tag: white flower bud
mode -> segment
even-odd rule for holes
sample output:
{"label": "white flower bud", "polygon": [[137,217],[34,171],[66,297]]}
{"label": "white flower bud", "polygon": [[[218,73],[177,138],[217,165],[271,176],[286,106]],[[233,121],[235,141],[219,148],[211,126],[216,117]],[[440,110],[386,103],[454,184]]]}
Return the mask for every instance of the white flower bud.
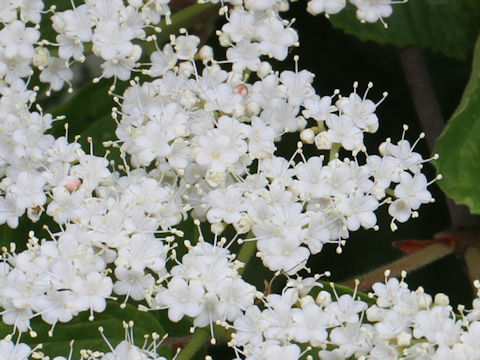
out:
{"label": "white flower bud", "polygon": [[254,222],[251,216],[245,213],[243,215],[242,213],[240,220],[236,223],[233,224],[238,234],[244,234],[250,231],[252,226]]}
{"label": "white flower bud", "polygon": [[246,105],[246,109],[247,115],[254,116],[252,115],[257,115],[260,111],[260,105],[255,102],[251,102]]}
{"label": "white flower bud", "polygon": [[211,60],[212,58],[213,60],[213,49],[209,46],[205,45],[199,50],[198,55],[204,62]]}
{"label": "white flower bud", "polygon": [[432,298],[430,295],[423,293],[422,292],[418,298],[418,304],[420,309],[424,309],[429,308],[432,303]]}
{"label": "white flower bud", "polygon": [[412,335],[403,331],[397,336],[397,342],[398,346],[409,346],[412,338]]}
{"label": "white flower bud", "polygon": [[50,54],[48,49],[43,47],[38,47],[34,50],[33,64],[37,67],[46,67],[48,64],[50,60]]}
{"label": "white flower bud", "polygon": [[257,75],[261,78],[263,78],[271,74],[272,70],[272,69],[271,65],[267,62],[263,61],[265,62],[261,62],[259,67],[257,71]]}
{"label": "white flower bud", "polygon": [[222,47],[229,47],[230,43],[231,43],[230,40],[229,36],[227,34],[223,34],[219,36],[219,42]]}
{"label": "white flower bud", "polygon": [[188,77],[194,73],[194,69],[192,63],[190,62],[184,61],[186,62],[181,62],[179,65],[179,73],[186,77]]}
{"label": "white flower bud", "polygon": [[315,302],[315,301],[312,296],[309,295],[301,298],[300,299],[300,303],[302,308],[309,304],[314,304]]}
{"label": "white flower bud", "polygon": [[332,145],[331,141],[330,140],[327,135],[327,133],[328,132],[324,131],[322,132],[321,132],[315,136],[315,146],[320,150],[327,150],[331,149]]}
{"label": "white flower bud", "polygon": [[218,223],[211,224],[211,230],[213,234],[221,234],[225,228],[227,226],[223,223],[220,222]]}
{"label": "white flower bud", "polygon": [[372,322],[375,322],[382,321],[385,317],[387,311],[375,305],[372,306],[366,310],[366,315],[368,320]]}
{"label": "white flower bud", "polygon": [[437,295],[436,293],[434,300],[434,304],[440,306],[444,306],[449,304],[449,297],[446,295],[442,293],[438,293]]}
{"label": "white flower bud", "polygon": [[331,295],[329,292],[325,291],[321,291],[317,296],[315,300],[315,302],[319,305],[324,307],[331,303],[332,301]]}
{"label": "white flower bud", "polygon": [[300,134],[300,137],[303,142],[307,144],[313,144],[315,141],[315,133],[309,127],[308,129],[304,129]]}

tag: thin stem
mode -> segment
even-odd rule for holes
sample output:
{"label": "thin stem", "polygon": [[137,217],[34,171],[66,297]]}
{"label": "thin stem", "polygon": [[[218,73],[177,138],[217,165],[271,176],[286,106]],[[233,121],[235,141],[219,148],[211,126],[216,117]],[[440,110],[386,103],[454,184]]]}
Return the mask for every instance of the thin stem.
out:
{"label": "thin stem", "polygon": [[256,249],[256,241],[248,241],[244,242],[238,254],[237,259],[239,261],[245,264],[246,265],[242,268],[238,270],[239,275],[241,275],[244,271],[250,260],[255,253]]}
{"label": "thin stem", "polygon": [[187,345],[180,351],[176,360],[190,360],[208,341],[210,337],[209,327],[205,327],[203,328],[197,328],[194,333]]}
{"label": "thin stem", "polygon": [[[375,282],[382,281],[384,278],[385,267],[391,271],[391,277],[399,277],[402,271],[410,271],[415,270],[434,262],[454,252],[454,247],[447,246],[442,244],[433,244],[412,254],[406,256],[385,266],[385,265],[366,274],[356,277],[360,282],[358,289],[360,291],[365,291],[370,289]],[[353,279],[342,284],[351,287],[356,286]]]}
{"label": "thin stem", "polygon": [[415,108],[421,125],[425,133],[425,137],[430,151],[433,151],[436,140],[442,132],[445,126],[445,122],[437,99],[431,81],[429,73],[422,51],[417,47],[412,46],[405,48],[400,51],[400,58],[406,80],[410,90]]}
{"label": "thin stem", "polygon": [[329,153],[329,159],[330,161],[334,159],[335,159],[341,148],[341,144],[337,143],[333,143]]}

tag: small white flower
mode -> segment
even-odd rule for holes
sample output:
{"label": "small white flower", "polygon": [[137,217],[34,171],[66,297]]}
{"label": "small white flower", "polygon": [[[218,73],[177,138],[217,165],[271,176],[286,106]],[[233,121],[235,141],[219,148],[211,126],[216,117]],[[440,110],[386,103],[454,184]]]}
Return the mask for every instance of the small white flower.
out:
{"label": "small white flower", "polygon": [[357,8],[356,16],[361,21],[373,23],[379,20],[383,22],[383,18],[389,17],[392,13],[391,0],[350,0]]}
{"label": "small white flower", "polygon": [[23,22],[17,20],[5,26],[0,32],[0,44],[4,46],[3,53],[7,59],[12,59],[18,56],[24,59],[31,59],[34,55],[34,50],[33,45],[40,39],[40,32],[33,28],[26,27]]}
{"label": "small white flower", "polygon": [[156,295],[155,300],[159,305],[159,306],[168,308],[168,316],[171,321],[177,322],[182,319],[185,315],[192,317],[198,316],[202,310],[201,300],[205,292],[203,286],[202,287],[198,281],[190,281],[188,284],[183,278],[173,278],[168,284],[168,289],[161,289],[159,293]]}
{"label": "small white flower", "polygon": [[313,15],[317,15],[323,12],[327,14],[335,14],[339,12],[345,8],[346,4],[346,0],[310,0],[307,4],[307,11]]}

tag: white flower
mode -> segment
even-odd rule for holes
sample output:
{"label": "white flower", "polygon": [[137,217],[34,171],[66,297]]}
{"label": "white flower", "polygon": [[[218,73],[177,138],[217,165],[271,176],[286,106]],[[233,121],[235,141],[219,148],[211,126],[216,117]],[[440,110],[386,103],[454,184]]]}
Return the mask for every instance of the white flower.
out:
{"label": "white flower", "polygon": [[346,0],[310,0],[307,4],[307,11],[313,15],[317,15],[323,12],[327,14],[335,14],[339,12],[345,8],[346,4]]}
{"label": "white flower", "polygon": [[298,180],[295,181],[293,186],[296,192],[297,192],[303,197],[321,198],[329,195],[329,189],[326,181],[325,173],[320,170],[323,168],[323,159],[317,156],[313,156],[308,159],[306,163],[298,163],[295,169],[296,176]]}
{"label": "white flower", "polygon": [[333,99],[329,96],[320,97],[317,95],[310,97],[306,98],[303,102],[304,109],[301,114],[307,118],[312,118],[318,121],[325,121],[329,117],[331,113],[337,110],[335,106],[331,104]]}
{"label": "white flower", "polygon": [[110,60],[116,58],[128,57],[132,54],[134,46],[131,41],[135,36],[135,35],[131,28],[127,26],[122,26],[116,21],[110,20],[108,21],[104,21],[97,23],[94,33],[92,37],[93,46],[92,50],[96,55],[100,56],[105,60]]}
{"label": "white flower", "polygon": [[409,292],[401,286],[402,283],[395,278],[391,278],[385,283],[377,282],[371,286],[377,299],[377,305],[381,307],[388,307],[394,304],[397,299],[399,298],[402,293]]}
{"label": "white flower", "polygon": [[0,360],[27,360],[31,353],[31,348],[27,345],[23,343],[19,343],[15,344],[12,341],[3,339],[5,340],[0,340]]}
{"label": "white flower", "polygon": [[31,59],[34,55],[34,50],[33,45],[37,42],[40,37],[40,32],[33,28],[25,27],[24,23],[17,20],[5,26],[0,32],[0,44],[4,46],[3,53],[7,59],[12,59],[18,56],[24,59]]}
{"label": "white flower", "polygon": [[175,39],[174,48],[176,52],[176,57],[181,60],[193,60],[194,57],[197,51],[197,47],[201,40],[196,36],[192,35],[188,35],[186,36],[180,36]]}
{"label": "white flower", "polygon": [[182,278],[174,277],[168,284],[168,288],[160,290],[155,299],[159,306],[168,308],[168,316],[171,321],[177,322],[182,319],[185,315],[192,317],[198,316],[202,310],[201,300],[205,292],[203,286],[202,287],[198,281],[191,281],[188,283]]}
{"label": "white flower", "polygon": [[281,345],[272,343],[272,344],[264,349],[264,354],[267,359],[290,360],[295,360],[300,358],[301,352],[300,347],[296,344],[291,344]]}
{"label": "white flower", "polygon": [[49,83],[52,90],[58,91],[63,87],[65,82],[69,83],[69,82],[73,77],[73,73],[71,69],[67,65],[66,61],[61,59],[52,57],[49,62],[46,68],[41,72],[39,77],[41,81],[45,83]]}
{"label": "white flower", "polygon": [[252,43],[246,40],[239,42],[235,47],[231,47],[227,50],[226,55],[227,59],[233,63],[232,68],[234,72],[238,72],[240,73],[246,69],[253,71],[257,71],[259,67],[260,63],[259,54],[259,47],[258,43]]}
{"label": "white flower", "polygon": [[357,8],[356,16],[359,20],[372,23],[377,21],[380,19],[383,23],[383,18],[389,17],[392,13],[391,0],[350,0]]}
{"label": "white flower", "polygon": [[289,47],[294,45],[298,40],[298,35],[291,27],[285,27],[279,19],[270,17],[265,23],[260,23],[256,29],[256,33],[260,40],[260,46],[262,50],[262,53],[279,60],[284,60],[287,56]]}
{"label": "white flower", "polygon": [[340,353],[343,354],[344,358],[349,358],[354,354],[356,358],[369,353],[371,346],[368,335],[371,330],[371,325],[367,324],[363,325],[355,323],[349,323],[344,326],[334,328],[329,336],[332,343],[339,346]]}
{"label": "white flower", "polygon": [[328,320],[328,316],[323,312],[322,308],[312,303],[310,303],[303,307],[300,312],[295,312],[292,316],[295,323],[295,340],[301,343],[309,343],[315,346],[319,346],[324,343],[328,336],[327,330]]}
{"label": "white flower", "polygon": [[243,191],[235,187],[231,186],[222,191],[220,189],[211,191],[208,195],[208,204],[210,208],[207,213],[207,219],[211,224],[223,221],[228,224],[232,224],[240,221],[241,213],[242,211],[246,211],[248,207],[248,203],[244,197],[243,199]]}
{"label": "white flower", "polygon": [[44,6],[43,0],[23,0],[20,4],[20,19],[25,22],[31,22],[39,25],[41,18],[41,12]]}
{"label": "white flower", "polygon": [[464,332],[460,337],[461,342],[465,345],[465,353],[469,355],[474,357],[478,356],[478,350],[480,347],[480,322],[474,320],[468,327],[468,331]]}
{"label": "white flower", "polygon": [[146,268],[148,268],[154,271],[158,274],[161,274],[165,272],[165,268],[167,252],[167,249],[161,240],[146,234],[136,234],[131,237],[131,241],[126,245],[121,247],[118,252],[118,256],[116,263],[120,264],[121,263],[128,266],[132,269],[142,271]]}
{"label": "white flower", "polygon": [[306,99],[310,98],[315,94],[311,85],[314,77],[314,76],[311,72],[304,70],[297,72],[287,71],[283,71],[280,75],[280,80],[282,84],[280,88],[285,94],[287,98],[289,103],[295,105],[299,105],[303,103]]}
{"label": "white flower", "polygon": [[362,130],[368,132],[373,133],[377,131],[378,127],[378,119],[374,112],[375,112],[377,105],[370,100],[366,99],[362,99],[356,92],[350,94],[348,98],[344,97],[337,101],[336,105],[341,112],[346,115],[350,116],[356,126]]}
{"label": "white flower", "polygon": [[249,41],[254,31],[254,25],[255,19],[253,15],[246,11],[243,11],[240,7],[236,7],[229,13],[229,20],[222,28],[222,32],[228,35],[232,41],[238,43],[245,39]]}
{"label": "white flower", "polygon": [[298,105],[290,104],[284,100],[279,98],[273,98],[264,109],[260,115],[260,118],[267,124],[271,126],[279,133],[284,131],[293,132],[297,131],[299,128],[299,123],[297,119],[298,114],[300,109]]}
{"label": "white flower", "polygon": [[252,118],[251,127],[248,128],[248,151],[250,156],[261,159],[272,155],[276,149],[274,143],[274,139],[276,136],[276,132],[273,127],[266,125],[262,119],[256,116]]}
{"label": "white flower", "polygon": [[383,156],[391,156],[395,158],[398,162],[398,166],[403,170],[409,170],[414,173],[419,173],[423,162],[421,155],[413,151],[414,147],[406,140],[401,140],[395,146],[389,142],[382,143],[379,148],[380,151]]}
{"label": "white flower", "polygon": [[217,290],[220,301],[225,304],[226,308],[225,309],[226,319],[229,321],[233,321],[240,316],[241,316],[243,311],[253,304],[253,302],[256,291],[255,287],[246,282],[242,279],[238,278],[239,279],[226,278],[218,285]]}
{"label": "white flower", "polygon": [[72,289],[75,294],[75,305],[79,311],[90,309],[90,311],[103,312],[106,307],[106,298],[110,296],[112,291],[112,280],[108,277],[97,272],[90,272],[85,279],[78,279],[72,283]]}
{"label": "white flower", "polygon": [[[92,21],[88,13],[91,8],[90,6],[83,4],[82,5],[76,6],[74,10],[67,10],[63,12],[57,12],[52,17],[52,26],[59,34],[71,39],[75,42],[76,38],[82,42],[87,42],[91,41],[92,35]],[[57,36],[57,40],[60,44],[60,52],[62,52],[62,41],[59,41],[59,37]],[[66,38],[62,37],[60,38],[66,40]],[[77,45],[80,46],[81,43]]]}
{"label": "white flower", "polygon": [[53,201],[49,203],[47,210],[47,214],[53,217],[58,224],[63,224],[70,220],[83,218],[87,213],[82,203],[85,198],[85,193],[82,191],[69,192],[64,186],[58,186],[52,189],[52,197]]}
{"label": "white flower", "polygon": [[336,205],[338,209],[347,219],[347,226],[350,231],[356,231],[361,226],[366,229],[372,228],[376,225],[377,219],[374,212],[379,206],[378,201],[373,196],[365,195],[361,192],[357,191],[353,195],[346,198],[340,198]]}
{"label": "white flower", "polygon": [[114,283],[113,288],[114,292],[120,295],[126,295],[128,300],[129,296],[130,297],[135,300],[141,300],[145,298],[146,290],[154,285],[154,279],[152,275],[146,274],[142,271],[127,269],[123,267],[117,267],[115,270],[115,275],[118,280]]}
{"label": "white flower", "polygon": [[[402,223],[407,221],[410,217],[412,214],[412,209],[408,199],[397,199],[389,205],[388,212],[393,218],[395,220],[397,220]],[[392,226],[391,224],[392,230],[396,228],[392,221]]]}
{"label": "white flower", "polygon": [[46,200],[46,197],[43,190],[45,183],[45,179],[37,174],[26,171],[22,171],[16,176],[15,183],[8,188],[9,192],[14,195],[16,207],[25,209],[29,207],[40,206],[44,204]]}
{"label": "white flower", "polygon": [[425,175],[421,174],[416,174],[412,177],[408,172],[403,172],[400,176],[400,182],[395,188],[394,193],[396,197],[400,199],[407,200],[410,206],[413,210],[417,210],[421,204],[430,202],[432,198],[431,194],[427,189],[428,184]]}
{"label": "white flower", "polygon": [[339,325],[345,323],[350,323],[354,324],[358,322],[359,318],[359,313],[366,310],[368,306],[364,301],[355,300],[351,295],[345,294],[339,297],[336,302],[333,302],[327,305],[324,311],[331,316],[330,320],[332,325]]}
{"label": "white flower", "polygon": [[19,218],[24,212],[25,208],[17,206],[15,198],[12,194],[6,194],[6,197],[0,197],[0,224],[6,223],[11,228],[15,228],[18,226]]}
{"label": "white flower", "polygon": [[41,315],[42,320],[49,324],[54,325],[59,321],[62,322],[69,322],[73,317],[79,313],[75,305],[76,296],[69,290],[61,290],[63,291],[48,290],[45,295],[40,297],[35,301],[35,305]]}
{"label": "white flower", "polygon": [[78,61],[82,61],[84,58],[84,47],[82,42],[75,38],[72,38],[62,34],[57,35],[56,40],[59,46],[58,54],[60,58],[69,60],[71,56]]}
{"label": "white flower", "polygon": [[336,143],[340,143],[345,149],[350,150],[360,149],[363,144],[363,133],[359,128],[355,126],[351,117],[347,115],[338,116],[334,114],[330,114],[326,121],[328,128],[327,134],[331,142]]}
{"label": "white flower", "polygon": [[217,131],[215,132],[212,131],[202,136],[198,137],[198,147],[194,148],[192,156],[197,163],[198,164],[215,172],[223,172],[229,167],[235,164],[240,158],[241,153],[236,148],[231,146],[231,140],[229,136]]}
{"label": "white flower", "polygon": [[136,62],[140,59],[141,53],[141,47],[137,45],[133,45],[131,52],[126,55],[118,55],[112,58],[105,61],[101,66],[103,70],[102,75],[103,77],[108,78],[114,77],[123,80],[129,80],[131,72],[136,66]]}
{"label": "white flower", "polygon": [[170,44],[166,44],[161,51],[156,51],[151,53],[150,58],[152,65],[150,69],[150,75],[153,77],[157,77],[163,75],[177,63],[177,57]]}
{"label": "white flower", "polygon": [[91,155],[84,155],[79,158],[79,164],[72,167],[71,170],[71,175],[78,178],[82,179],[83,184],[82,185],[85,189],[85,191],[91,191],[97,187],[101,181],[104,181],[110,178],[111,175],[109,170],[107,168],[108,164],[108,160],[104,158]]}

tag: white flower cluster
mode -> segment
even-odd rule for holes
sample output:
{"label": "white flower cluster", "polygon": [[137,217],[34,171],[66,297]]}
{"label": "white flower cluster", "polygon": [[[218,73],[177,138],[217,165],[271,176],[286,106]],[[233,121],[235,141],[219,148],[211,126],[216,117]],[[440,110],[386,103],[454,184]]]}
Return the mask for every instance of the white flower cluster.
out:
{"label": "white flower cluster", "polygon": [[[480,342],[480,290],[473,302],[473,309],[468,311],[459,305],[459,315],[455,314],[445,293],[436,294],[434,298],[419,288],[414,291],[409,289],[404,279],[386,278],[384,283],[375,283],[369,300],[362,300],[354,294],[338,295],[333,285],[330,291],[320,290],[315,297],[309,295],[314,287],[323,288],[316,278],[290,279],[280,295],[273,294],[262,297],[263,306],[250,304],[229,323],[217,320],[218,324],[233,332],[229,344],[235,351],[235,359],[256,360],[267,360],[275,358],[296,360],[308,355],[326,359],[345,359],[350,358],[379,360],[412,359],[457,359],[462,360],[477,359]],[[153,342],[149,345],[138,346],[134,344],[132,329],[133,323],[124,324],[126,331],[125,340],[114,346],[101,333],[112,351],[106,353],[90,350],[81,350],[82,359],[96,360],[131,359],[165,359],[156,353],[162,342],[157,334],[152,334]],[[185,282],[175,280],[169,290],[177,292],[178,298],[170,297],[169,317],[177,316],[182,312],[196,312],[198,301],[194,293],[203,292],[198,286],[201,282],[192,281],[190,289],[186,291]],[[0,340],[0,351],[7,359],[26,360],[34,352],[39,359],[41,353],[22,343],[13,343],[10,339]],[[222,317],[213,312],[213,307],[195,318]],[[207,246],[209,255],[220,249],[213,250]],[[163,292],[156,297],[168,299]],[[203,245],[196,249],[205,254]],[[66,360],[66,357],[57,357],[53,360]],[[480,282],[475,282],[476,289],[480,289]],[[204,304],[205,308],[211,306],[212,302]],[[67,360],[73,359],[71,352]]]}
{"label": "white flower cluster", "polygon": [[[237,318],[231,327],[236,330],[230,344],[236,351],[238,359],[254,360],[265,359],[298,359],[306,353],[312,354],[312,348],[319,348],[318,357],[322,359],[345,359],[350,358],[380,360],[405,358],[410,359],[477,359],[479,355],[480,337],[480,291],[473,303],[473,310],[464,312],[463,307],[459,307],[460,315],[456,315],[449,303],[449,298],[444,294],[437,294],[433,299],[420,288],[415,291],[409,290],[404,280],[385,279],[385,283],[374,283],[372,297],[377,303],[369,307],[368,303],[348,294],[338,296],[335,290],[333,300],[331,295],[332,291],[321,290],[315,298],[308,294],[315,284],[311,278],[289,281],[281,295],[269,295],[266,299],[263,310],[256,306],[248,307],[243,316]],[[476,288],[480,288],[480,283],[476,282]]]}
{"label": "white flower cluster", "polygon": [[[284,71],[279,74],[272,72],[269,64],[260,60],[261,52],[256,58],[256,80],[249,83],[244,76],[244,65],[237,73],[235,66],[242,60],[230,59],[232,70],[228,72],[212,59],[203,57],[204,66],[201,75],[192,60],[196,54],[197,37],[189,35],[180,36],[152,55],[152,59],[163,59],[161,77],[150,82],[134,83],[118,100],[118,126],[116,131],[122,150],[131,156],[131,165],[141,168],[154,165],[167,178],[175,180],[186,207],[191,208],[193,217],[210,222],[213,233],[218,233],[231,224],[240,235],[252,231],[256,237],[260,256],[267,268],[295,273],[310,256],[319,252],[325,243],[337,242],[339,251],[350,232],[361,228],[377,228],[375,212],[382,203],[390,203],[389,212],[392,217],[392,229],[396,229],[395,221],[403,222],[416,215],[419,205],[434,201],[427,189],[429,183],[421,171],[423,159],[404,137],[395,145],[389,140],[380,145],[379,155],[368,155],[363,142],[365,133],[373,133],[378,129],[377,104],[357,94],[357,82],[350,96],[317,96],[311,84],[314,75],[306,71]],[[276,141],[283,133],[301,131],[301,138],[306,143],[314,145],[325,154],[305,159],[300,145],[290,161],[276,155]],[[253,25],[255,16],[244,9],[234,8],[228,18],[247,26],[248,20],[238,20],[239,16],[250,17]],[[218,36],[232,40],[239,32],[231,30],[232,23],[228,22]],[[159,60],[146,72],[160,74]],[[341,160],[338,154],[340,147],[352,155]],[[179,52],[189,48],[189,57],[182,61]],[[270,18],[262,23],[271,23],[278,15],[262,14]],[[392,203],[386,192],[396,197]],[[246,34],[254,34],[254,25]],[[203,47],[197,54],[208,53]]]}
{"label": "white flower cluster", "polygon": [[[360,323],[367,304],[345,294],[334,301],[323,291],[316,301],[307,295],[318,279],[290,281],[283,294],[263,297],[239,275],[242,263],[228,250],[233,240],[256,241],[258,255],[268,269],[292,275],[305,267],[310,255],[321,251],[325,243],[335,243],[339,252],[352,230],[377,228],[376,209],[387,203],[393,226],[417,215],[420,205],[432,201],[426,177],[420,172],[424,161],[404,137],[395,144],[388,139],[380,145],[378,155],[367,153],[363,136],[378,129],[376,109],[386,95],[377,104],[357,94],[358,83],[350,95],[319,96],[314,92],[312,74],[305,70],[290,71],[274,72],[267,58],[285,60],[291,48],[299,45],[297,32],[279,14],[289,8],[288,0],[225,1],[220,9],[227,21],[216,34],[225,50],[225,60],[215,60],[212,49],[184,29],[161,49],[156,42],[156,26],[171,19],[167,0],[85,0],[82,4],[61,12],[51,8],[55,42],[42,39],[39,29],[43,6],[42,0],[13,0],[0,3],[0,190],[0,221],[15,229],[24,213],[33,221],[49,215],[59,227],[44,240],[30,234],[26,249],[17,253],[14,245],[3,251],[0,267],[0,301],[2,320],[21,333],[31,330],[30,320],[37,315],[53,327],[59,322],[68,322],[81,311],[104,312],[107,300],[116,294],[135,301],[145,301],[150,310],[167,309],[171,322],[190,316],[195,327],[233,324],[237,332],[231,343],[239,354],[250,359],[275,357],[298,358],[302,352],[294,342],[320,347],[330,343],[337,348],[320,356],[374,356],[379,350],[404,351],[406,336],[430,340],[428,351],[438,351],[440,340],[432,340],[415,326],[416,316],[400,313],[401,321],[387,338],[374,322],[387,324],[398,300],[371,308],[366,313],[371,324]],[[117,123],[116,136],[109,144],[119,147],[124,164],[116,168],[113,162],[86,152],[66,135],[56,139],[47,133],[55,120],[35,104],[39,88],[29,89],[27,79],[37,68],[40,82],[49,83],[47,92],[59,90],[72,79],[71,64],[84,61],[90,51],[102,60],[102,77],[129,81],[133,71],[141,71],[146,80],[132,79],[123,95],[116,95],[112,116]],[[195,244],[185,241],[186,253],[179,261],[176,256],[181,222],[189,218],[207,223],[216,237],[213,246],[201,236]],[[85,354],[85,359],[157,358],[154,350],[139,349],[128,339],[106,355]],[[390,1],[357,0],[357,17],[368,22],[389,16]],[[301,141],[289,161],[276,154],[276,145],[284,133],[300,132]],[[6,338],[0,344],[7,358],[25,359],[36,350]],[[309,1],[309,11],[333,13],[342,1]],[[229,244],[219,235],[228,227],[237,233]],[[142,51],[154,44],[149,64],[142,63]],[[395,294],[417,294],[420,300],[427,297],[398,285]],[[319,154],[306,158],[303,145],[315,150]],[[418,301],[418,313],[435,309]],[[263,309],[254,304],[255,297],[264,300]],[[460,333],[455,341],[466,342]]]}
{"label": "white flower cluster", "polygon": [[182,262],[172,268],[170,272],[171,276],[166,287],[160,287],[155,290],[155,296],[150,307],[154,309],[168,308],[168,316],[170,320],[176,322],[182,319],[186,315],[195,319],[192,324],[196,327],[212,326],[215,321],[232,321],[239,317],[244,309],[253,304],[256,293],[255,287],[244,281],[238,273],[238,268],[244,265],[236,261],[227,249],[201,241],[193,247],[187,244],[189,252],[183,257]]}

